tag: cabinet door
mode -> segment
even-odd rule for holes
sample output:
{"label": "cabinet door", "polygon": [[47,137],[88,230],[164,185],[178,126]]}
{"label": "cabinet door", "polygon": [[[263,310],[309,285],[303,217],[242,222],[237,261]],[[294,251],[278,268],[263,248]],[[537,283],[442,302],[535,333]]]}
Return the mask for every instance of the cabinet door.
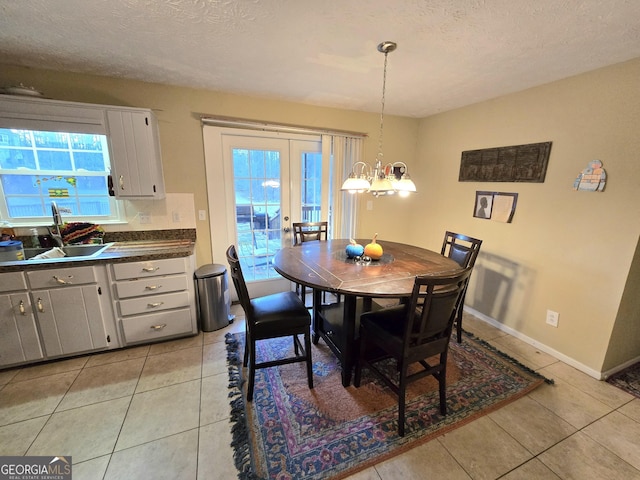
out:
{"label": "cabinet door", "polygon": [[94,350],[107,347],[107,335],[99,299],[101,292],[97,285],[88,285],[84,286],[68,286],[63,288],[37,291],[32,291],[32,298],[41,332],[43,341],[47,356],[51,357]]}
{"label": "cabinet door", "polygon": [[164,198],[164,185],[156,120],[151,111],[108,110],[107,115],[109,130],[109,140],[111,148],[111,161],[115,195],[121,198]]}
{"label": "cabinet door", "polygon": [[44,358],[37,331],[34,317],[27,293],[20,293],[0,295],[0,365],[5,366]]}

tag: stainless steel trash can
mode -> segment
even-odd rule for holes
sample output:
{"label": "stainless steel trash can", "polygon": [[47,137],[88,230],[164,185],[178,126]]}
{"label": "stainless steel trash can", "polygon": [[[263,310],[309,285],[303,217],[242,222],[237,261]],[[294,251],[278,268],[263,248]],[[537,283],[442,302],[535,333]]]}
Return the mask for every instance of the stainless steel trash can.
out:
{"label": "stainless steel trash can", "polygon": [[228,287],[227,272],[224,265],[216,264],[208,264],[198,268],[194,275],[196,286],[196,296],[199,328],[203,331],[208,332],[220,329],[228,325],[233,319],[230,313],[230,295]]}

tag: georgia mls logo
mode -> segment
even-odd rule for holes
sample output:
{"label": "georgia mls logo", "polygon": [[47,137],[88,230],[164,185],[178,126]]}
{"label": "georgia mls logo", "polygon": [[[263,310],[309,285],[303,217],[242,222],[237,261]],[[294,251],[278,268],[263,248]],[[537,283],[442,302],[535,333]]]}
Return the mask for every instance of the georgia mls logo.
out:
{"label": "georgia mls logo", "polygon": [[0,480],[71,480],[72,476],[72,465],[70,456],[65,457],[61,457],[25,456],[27,457],[0,457]]}
{"label": "georgia mls logo", "polygon": [[71,464],[69,459],[69,461],[64,457],[54,457],[49,463],[49,474],[71,474]]}

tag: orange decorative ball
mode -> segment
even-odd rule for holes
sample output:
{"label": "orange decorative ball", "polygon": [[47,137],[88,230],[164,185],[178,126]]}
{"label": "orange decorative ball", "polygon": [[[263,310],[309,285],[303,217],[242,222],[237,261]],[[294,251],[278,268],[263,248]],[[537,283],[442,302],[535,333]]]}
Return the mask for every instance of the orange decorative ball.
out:
{"label": "orange decorative ball", "polygon": [[373,260],[379,260],[383,255],[383,249],[381,245],[375,242],[378,234],[376,233],[373,238],[371,243],[367,244],[364,249],[364,255],[369,257]]}

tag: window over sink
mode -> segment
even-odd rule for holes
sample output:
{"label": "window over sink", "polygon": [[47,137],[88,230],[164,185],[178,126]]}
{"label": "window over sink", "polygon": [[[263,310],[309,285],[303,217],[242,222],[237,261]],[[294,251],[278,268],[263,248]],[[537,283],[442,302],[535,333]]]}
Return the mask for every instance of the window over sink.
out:
{"label": "window over sink", "polygon": [[0,218],[14,225],[31,225],[51,222],[51,202],[55,201],[62,211],[64,220],[81,219],[85,221],[104,222],[118,220],[120,215],[117,203],[109,194],[108,176],[111,168],[107,138],[104,134],[0,128]]}

